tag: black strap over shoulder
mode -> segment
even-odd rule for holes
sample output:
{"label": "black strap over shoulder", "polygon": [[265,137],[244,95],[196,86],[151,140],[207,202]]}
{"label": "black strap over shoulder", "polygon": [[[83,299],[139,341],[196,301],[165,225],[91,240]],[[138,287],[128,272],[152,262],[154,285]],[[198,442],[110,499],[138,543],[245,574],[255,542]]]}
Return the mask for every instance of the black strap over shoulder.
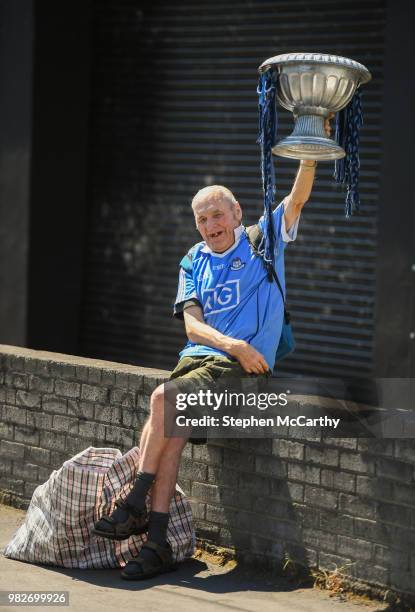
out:
{"label": "black strap over shoulder", "polygon": [[284,306],[284,313],[285,319],[288,324],[290,316],[285,306],[285,297],[279,280],[276,272],[273,266],[266,263],[261,255],[259,254],[258,249],[262,239],[263,234],[258,224],[256,224],[246,228],[246,232],[248,240],[256,256],[260,257],[263,263],[268,275],[270,282],[274,279],[277,285],[282,297]]}
{"label": "black strap over shoulder", "polygon": [[256,254],[258,254],[257,252],[263,236],[263,234],[258,224],[256,224],[246,228],[246,232],[250,243],[252,247]]}

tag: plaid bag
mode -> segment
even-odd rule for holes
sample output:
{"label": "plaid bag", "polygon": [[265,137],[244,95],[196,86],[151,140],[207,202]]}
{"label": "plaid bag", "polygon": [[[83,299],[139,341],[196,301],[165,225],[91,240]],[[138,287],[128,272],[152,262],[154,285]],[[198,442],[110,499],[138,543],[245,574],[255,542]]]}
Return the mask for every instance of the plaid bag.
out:
{"label": "plaid bag", "polygon": [[[124,455],[117,449],[89,447],[64,463],[60,469],[52,472],[48,480],[34,491],[24,522],[3,551],[6,557],[29,562],[82,569],[124,567],[129,560],[136,556],[146,539],[146,535],[131,536],[128,540],[114,541],[95,536],[91,532],[94,523],[104,515],[113,513],[116,499],[124,500],[133,486],[138,468],[140,452],[138,447],[134,447]],[[170,517],[167,535],[176,561],[180,561],[193,554],[195,540],[190,503],[178,485],[170,506]]]}

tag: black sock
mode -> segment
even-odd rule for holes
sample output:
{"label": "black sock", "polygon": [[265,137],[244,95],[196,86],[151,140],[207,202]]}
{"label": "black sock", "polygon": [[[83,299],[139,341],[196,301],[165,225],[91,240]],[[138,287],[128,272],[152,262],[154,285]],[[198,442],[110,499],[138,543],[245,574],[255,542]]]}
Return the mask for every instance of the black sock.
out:
{"label": "black sock", "polygon": [[[144,472],[138,472],[137,477],[132,490],[128,495],[126,499],[127,502],[138,509],[144,509],[147,494],[155,479],[156,475]],[[127,520],[128,516],[128,512],[121,508],[116,508],[110,517],[119,522],[123,522]]]}
{"label": "black sock", "polygon": [[[167,547],[167,530],[169,519],[169,514],[155,511],[151,511],[149,517],[149,525],[147,537],[147,540],[154,542],[163,547]],[[153,550],[144,548],[140,552],[139,556],[143,559],[160,564],[159,558]]]}
{"label": "black sock", "polygon": [[145,507],[145,503],[147,494],[155,479],[155,475],[150,473],[142,472],[138,472],[136,480],[132,490],[128,495],[126,500],[130,504],[139,509],[143,509]]}
{"label": "black sock", "polygon": [[156,511],[151,511],[149,515],[148,540],[155,542],[161,546],[166,545],[167,539],[167,530],[169,519],[169,513],[158,512]]}

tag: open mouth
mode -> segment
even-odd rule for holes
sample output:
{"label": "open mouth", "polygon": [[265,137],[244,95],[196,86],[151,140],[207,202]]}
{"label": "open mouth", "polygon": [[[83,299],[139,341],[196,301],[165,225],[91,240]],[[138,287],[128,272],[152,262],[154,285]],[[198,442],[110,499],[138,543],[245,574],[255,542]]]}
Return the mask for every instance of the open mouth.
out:
{"label": "open mouth", "polygon": [[220,232],[212,233],[208,236],[210,237],[208,238],[216,238],[222,235],[223,233],[223,231],[218,231]]}

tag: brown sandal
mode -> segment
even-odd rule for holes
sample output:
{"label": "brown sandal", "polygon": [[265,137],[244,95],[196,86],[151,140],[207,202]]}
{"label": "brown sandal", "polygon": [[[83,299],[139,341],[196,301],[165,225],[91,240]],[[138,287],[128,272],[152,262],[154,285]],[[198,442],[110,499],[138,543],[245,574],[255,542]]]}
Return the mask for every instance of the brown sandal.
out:
{"label": "brown sandal", "polygon": [[105,516],[95,523],[92,533],[98,536],[114,540],[122,540],[127,539],[133,535],[139,535],[147,531],[148,525],[148,513],[146,508],[142,509],[138,509],[126,502],[116,501],[115,505],[129,513],[127,520],[123,522],[116,521],[110,516]]}
{"label": "brown sandal", "polygon": [[152,550],[155,554],[151,559],[145,559],[138,557],[129,561],[121,572],[121,577],[126,580],[141,580],[154,577],[160,574],[173,571],[177,569],[177,563],[173,561],[173,555],[171,547],[168,543],[166,547],[160,546],[157,542],[148,541],[143,545],[141,550],[146,549]]}

